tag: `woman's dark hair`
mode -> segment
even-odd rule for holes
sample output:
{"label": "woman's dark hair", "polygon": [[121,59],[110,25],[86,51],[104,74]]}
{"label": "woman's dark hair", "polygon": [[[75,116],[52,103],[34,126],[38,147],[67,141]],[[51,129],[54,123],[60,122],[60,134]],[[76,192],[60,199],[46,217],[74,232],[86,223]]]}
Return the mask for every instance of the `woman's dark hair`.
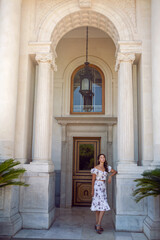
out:
{"label": "woman's dark hair", "polygon": [[100,156],[103,155],[105,159],[104,166],[106,172],[108,172],[108,162],[107,162],[105,154],[100,154],[99,154],[97,158],[99,162],[99,160]]}

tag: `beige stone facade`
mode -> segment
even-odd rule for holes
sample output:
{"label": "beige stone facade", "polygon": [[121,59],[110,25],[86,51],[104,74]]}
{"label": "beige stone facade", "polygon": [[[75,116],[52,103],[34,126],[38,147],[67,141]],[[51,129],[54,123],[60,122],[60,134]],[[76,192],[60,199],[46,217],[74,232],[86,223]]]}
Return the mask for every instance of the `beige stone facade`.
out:
{"label": "beige stone facade", "polygon": [[[55,218],[55,206],[64,207],[72,207],[72,179],[73,157],[73,137],[101,137],[101,152],[106,154],[110,165],[117,169],[118,174],[109,188],[109,200],[116,230],[144,232],[149,239],[159,239],[160,233],[160,205],[159,198],[144,200],[137,204],[132,197],[132,193],[135,187],[134,179],[141,176],[142,171],[160,166],[160,103],[159,99],[160,75],[160,31],[158,25],[160,21],[160,0],[155,0],[49,0],[0,0],[0,51],[1,55],[0,72],[0,155],[1,161],[12,157],[20,161],[27,171],[23,178],[31,185],[27,188],[8,187],[0,191],[0,232],[4,235],[12,235],[21,228],[48,229]],[[89,26],[89,62],[101,69],[104,75],[105,83],[105,113],[88,115],[74,114],[70,113],[71,97],[71,79],[73,71],[85,62],[85,27]]]}

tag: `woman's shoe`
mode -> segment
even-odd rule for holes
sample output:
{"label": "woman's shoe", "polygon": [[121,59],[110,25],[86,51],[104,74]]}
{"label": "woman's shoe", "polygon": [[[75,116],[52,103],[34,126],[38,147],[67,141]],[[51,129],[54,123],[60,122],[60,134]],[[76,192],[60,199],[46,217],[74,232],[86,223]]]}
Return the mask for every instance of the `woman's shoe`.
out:
{"label": "woman's shoe", "polygon": [[[104,231],[105,230],[101,227],[100,226],[100,231]],[[95,225],[95,229],[96,231],[96,226],[98,225]]]}
{"label": "woman's shoe", "polygon": [[102,234],[102,230],[101,232],[100,228],[98,228],[100,229],[96,228],[101,226],[97,224],[98,225],[95,225],[96,232],[99,234]]}

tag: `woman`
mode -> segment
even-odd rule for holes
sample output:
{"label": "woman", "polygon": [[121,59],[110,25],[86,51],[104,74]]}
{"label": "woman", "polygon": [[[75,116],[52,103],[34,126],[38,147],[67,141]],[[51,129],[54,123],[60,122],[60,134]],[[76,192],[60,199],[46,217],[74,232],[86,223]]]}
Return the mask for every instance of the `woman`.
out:
{"label": "woman", "polygon": [[105,212],[106,211],[110,210],[110,208],[107,201],[106,186],[105,181],[108,174],[108,173],[112,173],[108,178],[108,183],[111,183],[111,179],[117,172],[109,166],[106,160],[106,158],[104,154],[99,154],[98,157],[99,164],[91,170],[92,176],[92,193],[91,191],[92,198],[91,211],[96,211],[96,223],[95,228],[98,234],[101,234],[103,230],[102,226],[101,228],[101,223],[103,216]]}

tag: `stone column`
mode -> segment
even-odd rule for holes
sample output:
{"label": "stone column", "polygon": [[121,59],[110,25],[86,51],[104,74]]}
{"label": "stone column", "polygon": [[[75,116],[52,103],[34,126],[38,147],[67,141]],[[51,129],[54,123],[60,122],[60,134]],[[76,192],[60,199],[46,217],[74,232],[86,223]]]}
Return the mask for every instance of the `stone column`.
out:
{"label": "stone column", "polygon": [[135,54],[126,54],[118,53],[117,60],[117,64],[116,64],[118,71],[118,158],[119,164],[129,164],[134,163],[134,131],[133,110],[133,103],[132,70],[132,64],[135,58]]}
{"label": "stone column", "polygon": [[18,74],[19,54],[19,46],[20,30],[21,8],[21,0],[1,0],[0,3],[0,53],[1,57],[0,70],[0,84],[1,82],[0,91],[0,99],[1,97],[0,106],[0,124],[1,128],[0,135],[0,159],[4,160],[8,158],[14,157],[14,150],[15,128],[16,115],[17,93]]}
{"label": "stone column", "polygon": [[152,64],[152,99],[153,119],[153,160],[152,164],[155,165],[160,165],[160,101],[159,97],[160,85],[160,66],[159,68],[160,60],[160,30],[158,24],[157,24],[160,20],[160,1],[158,0],[152,0],[151,3],[151,34],[152,40],[151,38]]}
{"label": "stone column", "polygon": [[55,216],[55,179],[54,166],[51,160],[51,145],[52,127],[52,123],[51,119],[53,114],[52,101],[53,103],[53,76],[51,67],[54,65],[53,57],[52,53],[36,54],[36,60],[39,64],[38,69],[38,76],[35,97],[34,127],[33,150],[33,161],[29,164],[23,164],[27,171],[23,177],[30,185],[26,189],[22,188],[20,198],[20,210],[23,221],[23,228],[44,229],[48,229],[54,220]]}
{"label": "stone column", "polygon": [[[14,158],[15,126],[16,116],[17,94],[18,73],[19,59],[19,45],[20,33],[21,11],[21,0],[1,0],[0,3],[0,54],[1,58],[0,67],[0,158],[2,161],[10,158]],[[21,217],[19,213],[19,186],[8,186],[1,189],[0,192],[0,235],[13,235],[22,228],[22,221]]]}
{"label": "stone column", "polygon": [[44,163],[51,163],[50,144],[51,120],[50,122],[51,100],[51,66],[53,59],[53,57],[51,53],[46,53],[48,54],[37,54],[36,56],[36,60],[39,64],[38,69],[38,79],[37,83],[36,102],[35,116],[34,137],[34,141],[33,158],[33,162]]}
{"label": "stone column", "polygon": [[[160,69],[159,65],[160,61],[160,48],[159,44],[160,40],[160,32],[159,28],[158,23],[160,20],[160,1],[158,0],[152,0],[151,3],[151,50],[152,72],[152,100],[153,122],[153,161],[152,163],[153,167],[159,167],[160,165],[160,101],[159,97],[160,81]],[[153,197],[148,197],[148,215],[145,220],[144,223],[144,232],[149,239],[153,240],[160,239],[160,198],[159,196],[155,198]]]}
{"label": "stone column", "polygon": [[117,167],[118,173],[115,178],[116,178],[116,202],[115,227],[117,231],[136,231],[140,232],[143,231],[143,223],[147,213],[146,204],[144,200],[141,204],[137,204],[132,197],[133,190],[135,187],[134,179],[139,178],[144,168],[139,166],[135,163],[134,154],[134,128],[133,105],[132,66],[133,62],[135,58],[135,55],[131,53],[118,53],[117,60],[117,66],[119,67],[118,76],[118,140],[118,165]]}

